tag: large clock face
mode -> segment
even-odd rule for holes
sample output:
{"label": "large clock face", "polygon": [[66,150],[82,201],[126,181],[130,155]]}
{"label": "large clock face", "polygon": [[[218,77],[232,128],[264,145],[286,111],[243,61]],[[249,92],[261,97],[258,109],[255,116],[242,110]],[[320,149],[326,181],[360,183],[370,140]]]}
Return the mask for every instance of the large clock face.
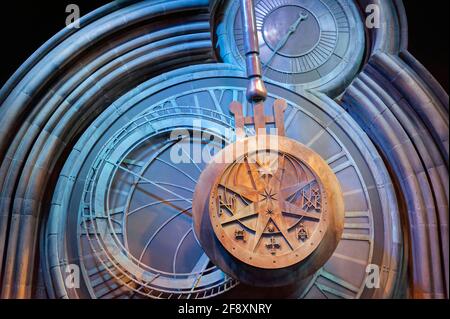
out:
{"label": "large clock face", "polygon": [[[247,115],[252,114],[252,107],[245,102],[246,81],[241,72],[231,70],[226,66],[199,66],[186,70],[187,75],[160,82],[157,86],[134,91],[106,111],[83,136],[70,157],[61,175],[55,196],[45,235],[52,244],[45,250],[50,279],[49,289],[58,297],[95,298],[199,298],[234,296],[275,297],[270,291],[242,285],[211,263],[199,244],[193,231],[192,218],[193,193],[199,177],[205,168],[209,158],[235,139],[228,105],[235,100],[242,101]],[[397,259],[393,253],[398,234],[391,232],[397,222],[396,208],[388,176],[381,162],[369,152],[370,142],[345,113],[339,112],[339,108],[319,100],[313,101],[277,85],[269,84],[268,112],[275,99],[282,97],[288,101],[285,124],[287,137],[305,145],[321,156],[330,167],[338,179],[345,203],[345,227],[341,242],[323,268],[302,282],[277,290],[277,297],[332,298],[387,297],[392,293]],[[369,264],[379,265],[383,269],[381,282],[385,289],[371,290],[365,286],[366,269]],[[67,263],[79,265],[82,275],[82,287],[68,287],[63,283]],[[214,71],[202,71],[206,67]],[[195,79],[191,74],[196,69]]]}
{"label": "large clock face", "polygon": [[[331,93],[338,91],[355,75],[361,61],[364,49],[364,39],[362,26],[357,9],[353,1],[343,0],[283,0],[279,1],[265,0],[255,1],[255,11],[263,73],[266,79],[297,89],[312,88],[321,88]],[[223,21],[218,30],[218,38],[221,56],[225,62],[244,66],[243,53],[244,49],[243,32],[239,2],[231,0],[226,4]]]}
{"label": "large clock face", "polygon": [[[83,265],[91,293],[97,298],[127,295],[132,292],[138,296],[161,298],[200,298],[211,297],[232,288],[236,283],[211,263],[196,241],[192,227],[192,193],[199,175],[204,168],[205,163],[196,161],[192,149],[211,156],[227,142],[221,137],[212,142],[205,140],[205,134],[194,129],[196,119],[203,119],[203,124],[212,129],[218,126],[222,128],[226,123],[209,119],[210,113],[200,109],[187,112],[181,109],[169,107],[137,118],[120,130],[98,154],[87,177],[82,201],[84,209],[78,217],[79,256],[95,256],[95,258],[83,258]],[[113,282],[118,281],[124,288],[111,291],[105,288],[105,284],[96,285],[102,272],[108,272]],[[171,137],[172,130],[181,130],[193,138]],[[174,152],[181,152],[180,156],[188,158],[187,162],[172,161]],[[98,270],[99,262],[103,266]],[[95,251],[103,253],[95,255]]]}

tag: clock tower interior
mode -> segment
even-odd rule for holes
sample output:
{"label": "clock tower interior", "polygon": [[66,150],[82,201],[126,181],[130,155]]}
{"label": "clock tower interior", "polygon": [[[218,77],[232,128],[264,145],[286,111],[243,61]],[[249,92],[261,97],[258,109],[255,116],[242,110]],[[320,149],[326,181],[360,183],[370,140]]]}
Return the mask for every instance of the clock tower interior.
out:
{"label": "clock tower interior", "polygon": [[449,297],[448,172],[449,135],[448,94],[424,66],[408,51],[408,17],[401,0],[115,0],[79,18],[79,27],[68,26],[46,42],[16,71],[0,91],[0,298],[99,299],[228,299],[269,298],[292,299],[387,299],[392,298],[445,299]]}

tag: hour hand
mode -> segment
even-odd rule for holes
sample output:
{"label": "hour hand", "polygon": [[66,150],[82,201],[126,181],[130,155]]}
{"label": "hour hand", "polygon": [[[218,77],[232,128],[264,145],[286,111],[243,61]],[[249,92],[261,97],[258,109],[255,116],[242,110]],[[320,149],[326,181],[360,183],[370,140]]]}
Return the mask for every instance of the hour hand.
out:
{"label": "hour hand", "polygon": [[285,35],[279,42],[277,46],[272,53],[272,54],[264,66],[264,73],[267,71],[268,67],[271,63],[275,57],[279,50],[281,50],[286,44],[289,39],[293,33],[295,33],[299,26],[301,22],[307,19],[308,18],[308,14],[301,12],[300,11],[298,19],[289,27],[288,31]]}
{"label": "hour hand", "polygon": [[299,15],[299,17],[295,23],[290,27],[290,31],[295,32],[298,27],[300,23],[308,18],[308,14],[306,13],[300,12]]}
{"label": "hour hand", "polygon": [[300,12],[299,15],[300,19],[305,20],[310,16],[306,13]]}

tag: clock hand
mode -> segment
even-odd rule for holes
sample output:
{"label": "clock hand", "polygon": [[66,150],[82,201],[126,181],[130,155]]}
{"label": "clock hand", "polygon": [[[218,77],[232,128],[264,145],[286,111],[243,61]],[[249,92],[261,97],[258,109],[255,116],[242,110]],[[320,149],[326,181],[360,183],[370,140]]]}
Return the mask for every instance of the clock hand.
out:
{"label": "clock hand", "polygon": [[267,69],[267,68],[271,63],[274,58],[278,52],[280,50],[284,47],[287,42],[289,38],[292,33],[290,29],[289,31],[280,41],[277,46],[274,50],[268,61],[265,65],[264,68],[264,73]]}
{"label": "clock hand", "polygon": [[301,22],[307,19],[308,18],[308,14],[305,14],[301,12],[299,14],[299,18],[290,26],[289,31],[289,35],[295,33],[299,26]]}
{"label": "clock hand", "polygon": [[300,13],[298,19],[290,26],[288,31],[286,34],[280,41],[273,52],[269,59],[267,63],[265,63],[264,69],[263,73],[267,72],[266,71],[278,52],[285,46],[289,39],[292,34],[296,32],[298,28],[302,21],[306,20],[308,18],[308,14],[306,14]]}

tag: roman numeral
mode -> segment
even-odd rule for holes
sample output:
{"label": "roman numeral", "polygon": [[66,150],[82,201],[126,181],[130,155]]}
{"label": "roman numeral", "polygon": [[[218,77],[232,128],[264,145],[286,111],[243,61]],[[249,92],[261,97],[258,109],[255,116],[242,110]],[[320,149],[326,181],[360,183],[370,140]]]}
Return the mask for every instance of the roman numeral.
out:
{"label": "roman numeral", "polygon": [[[111,235],[121,235],[123,234],[123,230],[121,226],[117,225],[118,226],[113,228],[115,229],[110,229],[108,225],[106,223],[102,222],[101,223],[97,222],[96,225],[92,225],[94,224],[89,220],[85,220],[85,221],[81,223],[80,227],[81,227],[80,235],[83,236],[103,236],[109,231],[110,236]],[[95,219],[98,219],[102,221],[106,221],[106,217],[101,216],[103,217],[95,217]]]}
{"label": "roman numeral", "polygon": [[212,99],[217,112],[221,113],[223,112],[221,104],[222,99],[224,94],[224,90],[220,90],[220,94],[219,98],[217,98],[216,93],[214,89],[213,89],[208,90],[208,91]]}
{"label": "roman numeral", "polygon": [[371,236],[366,234],[360,234],[348,233],[344,232],[342,236],[342,239],[356,241],[366,241],[370,242],[371,240]]}
{"label": "roman numeral", "polygon": [[[328,298],[326,294],[327,293],[331,294],[338,297],[345,299],[354,299],[359,291],[360,289],[352,284],[337,276],[327,271],[322,268],[319,273],[319,277],[320,276],[335,284],[344,288],[351,292],[349,293],[345,292],[329,286],[324,283],[317,283],[317,279],[314,285]],[[356,294],[354,295],[350,293]]]}
{"label": "roman numeral", "polygon": [[[341,238],[346,240],[361,241],[365,241],[372,242],[371,230],[371,226],[369,222],[365,223],[361,222],[355,223],[348,222],[344,224],[344,232]],[[346,212],[345,215],[346,218],[369,218],[370,216],[369,211],[354,211],[352,212]],[[348,230],[363,230],[367,233],[364,234],[347,232]]]}
{"label": "roman numeral", "polygon": [[289,107],[286,112],[285,123],[285,128],[286,132],[287,130],[292,124],[295,118],[299,111],[299,109],[295,107]]}
{"label": "roman numeral", "polygon": [[353,166],[353,163],[350,161],[348,160],[332,168],[333,172],[336,174],[348,168]]}

